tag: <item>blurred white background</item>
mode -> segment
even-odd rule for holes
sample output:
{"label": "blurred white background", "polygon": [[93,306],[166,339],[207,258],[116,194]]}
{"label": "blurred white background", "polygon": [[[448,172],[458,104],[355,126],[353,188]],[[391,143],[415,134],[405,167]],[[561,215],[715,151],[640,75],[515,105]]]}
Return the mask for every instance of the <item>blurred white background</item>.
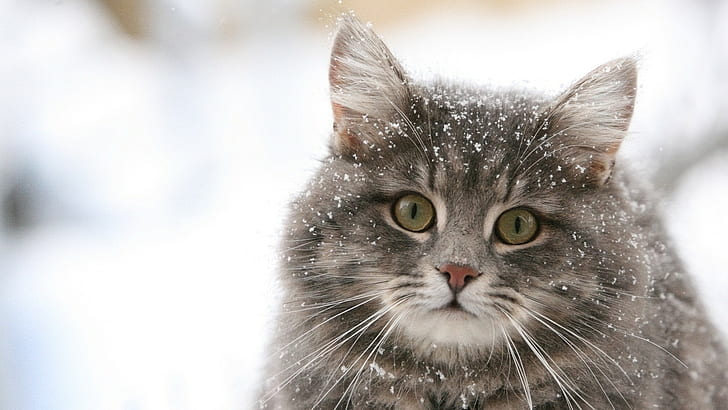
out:
{"label": "blurred white background", "polygon": [[329,1],[279,0],[1,0],[0,9],[0,409],[37,410],[88,410],[248,409],[251,405],[264,353],[268,323],[275,305],[276,243],[287,200],[299,189],[325,153],[331,124],[328,99],[327,68],[334,18],[340,11],[352,9],[378,31],[407,68],[421,78],[439,75],[475,81],[545,89],[554,92],[608,59],[637,52],[643,56],[637,111],[623,161],[632,163],[662,195],[665,220],[718,325],[727,332],[728,253],[726,247],[728,195],[728,1],[712,0],[549,0],[427,1],[371,0]]}

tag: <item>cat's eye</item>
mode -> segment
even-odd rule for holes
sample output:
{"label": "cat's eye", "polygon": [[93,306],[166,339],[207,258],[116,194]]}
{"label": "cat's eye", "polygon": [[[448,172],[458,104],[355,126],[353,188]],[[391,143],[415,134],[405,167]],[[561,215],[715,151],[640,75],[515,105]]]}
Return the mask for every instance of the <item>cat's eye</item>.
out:
{"label": "cat's eye", "polygon": [[534,214],[525,209],[519,208],[515,208],[501,214],[496,223],[496,232],[501,241],[507,244],[514,245],[518,245],[530,242],[535,238],[538,233],[539,227],[538,221]]}
{"label": "cat's eye", "polygon": [[397,200],[394,205],[392,211],[394,220],[404,229],[414,232],[422,232],[431,227],[435,219],[435,212],[432,203],[426,198],[418,194],[406,194]]}

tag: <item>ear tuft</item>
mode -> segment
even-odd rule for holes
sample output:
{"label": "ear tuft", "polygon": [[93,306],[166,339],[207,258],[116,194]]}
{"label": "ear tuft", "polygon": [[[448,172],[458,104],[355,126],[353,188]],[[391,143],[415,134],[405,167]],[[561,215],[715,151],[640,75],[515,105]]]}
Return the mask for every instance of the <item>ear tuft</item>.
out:
{"label": "ear tuft", "polygon": [[548,134],[554,141],[554,152],[558,155],[574,162],[579,169],[586,169],[588,178],[600,185],[606,184],[610,178],[618,149],[628,130],[634,108],[637,83],[637,62],[635,58],[628,57],[614,60],[600,66],[575,83],[554,102],[548,115]]}
{"label": "ear tuft", "polygon": [[332,107],[334,116],[334,140],[333,147],[335,152],[341,154],[360,151],[366,147],[365,140],[376,137],[376,135],[367,136],[366,123],[377,120],[385,120],[400,107],[406,107],[409,96],[406,77],[403,70],[384,43],[372,30],[350,14],[343,14],[340,19],[339,28],[335,38],[331,57],[329,75]]}

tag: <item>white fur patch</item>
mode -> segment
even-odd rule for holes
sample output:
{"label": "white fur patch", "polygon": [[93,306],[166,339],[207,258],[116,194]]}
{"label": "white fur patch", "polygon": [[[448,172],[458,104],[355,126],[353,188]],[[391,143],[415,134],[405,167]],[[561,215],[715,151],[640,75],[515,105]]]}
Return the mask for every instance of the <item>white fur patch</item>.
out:
{"label": "white fur patch", "polygon": [[432,344],[443,346],[456,346],[474,348],[490,348],[499,344],[504,336],[501,330],[500,325],[496,318],[487,316],[476,317],[468,313],[446,310],[441,310],[422,313],[418,312],[409,316],[409,320],[402,320],[401,325],[402,330],[411,338],[421,343]]}

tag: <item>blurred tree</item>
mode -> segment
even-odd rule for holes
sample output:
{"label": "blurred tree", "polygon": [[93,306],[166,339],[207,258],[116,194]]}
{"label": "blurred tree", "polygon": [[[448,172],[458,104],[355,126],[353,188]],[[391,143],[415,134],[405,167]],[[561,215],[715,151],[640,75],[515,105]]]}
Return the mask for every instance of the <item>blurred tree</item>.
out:
{"label": "blurred tree", "polygon": [[410,18],[419,14],[457,9],[463,9],[484,12],[496,11],[502,13],[521,13],[529,9],[551,5],[557,3],[571,2],[574,0],[422,0],[415,2],[407,0],[317,0],[310,3],[310,14],[317,17],[321,16],[322,12],[334,15],[351,10],[355,10],[357,15],[363,19],[375,21],[379,24],[384,24]]}
{"label": "blurred tree", "polygon": [[106,7],[121,30],[131,37],[137,39],[143,39],[149,35],[149,31],[145,16],[145,0],[97,0]]}

